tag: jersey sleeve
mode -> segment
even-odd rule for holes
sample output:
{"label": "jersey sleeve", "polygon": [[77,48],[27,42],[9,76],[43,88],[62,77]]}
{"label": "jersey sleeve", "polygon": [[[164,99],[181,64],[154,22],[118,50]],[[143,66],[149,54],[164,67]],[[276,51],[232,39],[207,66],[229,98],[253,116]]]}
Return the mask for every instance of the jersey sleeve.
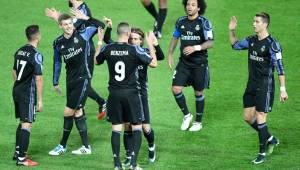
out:
{"label": "jersey sleeve", "polygon": [[214,38],[213,33],[213,28],[211,22],[209,20],[205,19],[203,25],[203,34],[206,41],[211,40],[215,39]]}
{"label": "jersey sleeve", "polygon": [[34,57],[34,74],[37,75],[42,75],[42,71],[43,57],[40,53],[36,53]]}
{"label": "jersey sleeve", "polygon": [[103,30],[105,28],[105,24],[102,22],[98,20],[91,17],[90,18],[90,19],[86,21],[85,22],[86,27],[82,30],[80,31],[80,35],[87,41],[88,41],[94,36],[97,31],[97,30],[100,26]]}
{"label": "jersey sleeve", "polygon": [[114,42],[113,41],[111,38],[111,34],[112,28],[107,27],[105,31],[105,32],[103,40],[106,44],[110,44]]}
{"label": "jersey sleeve", "polygon": [[135,48],[135,53],[139,61],[144,64],[148,65],[150,64],[152,60],[151,56],[147,53],[147,51],[139,46],[134,46]]}
{"label": "jersey sleeve", "polygon": [[232,45],[232,48],[236,50],[244,50],[249,48],[249,46],[250,38],[248,37],[244,39],[236,42],[236,43]]}
{"label": "jersey sleeve", "polygon": [[175,27],[173,34],[173,37],[177,39],[180,38],[181,34],[180,29],[180,25],[179,27],[180,23],[180,21],[179,18],[176,22]]}
{"label": "jersey sleeve", "polygon": [[100,52],[98,56],[96,56],[97,65],[103,64],[106,58],[106,50],[107,46],[106,45],[102,47]]}
{"label": "jersey sleeve", "polygon": [[271,58],[274,65],[278,73],[278,75],[284,75],[284,70],[282,58],[282,51],[281,47],[279,43],[275,41],[273,41],[271,45],[270,52]]}
{"label": "jersey sleeve", "polygon": [[165,57],[163,52],[160,46],[158,45],[156,46],[154,46],[156,53],[155,51],[157,58],[157,60],[164,60]]}
{"label": "jersey sleeve", "polygon": [[55,86],[59,84],[59,79],[61,71],[62,62],[61,57],[59,53],[58,48],[55,44],[53,47],[54,53],[53,61],[54,59],[53,66],[53,86]]}

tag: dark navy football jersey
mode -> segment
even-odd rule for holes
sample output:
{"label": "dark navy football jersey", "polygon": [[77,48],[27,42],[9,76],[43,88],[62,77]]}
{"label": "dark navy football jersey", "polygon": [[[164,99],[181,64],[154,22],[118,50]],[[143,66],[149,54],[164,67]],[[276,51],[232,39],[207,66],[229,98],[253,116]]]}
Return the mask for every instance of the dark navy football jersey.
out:
{"label": "dark navy football jersey", "polygon": [[[148,69],[148,64],[143,64],[145,63],[140,62],[138,66],[138,80],[139,86],[143,89],[147,89],[148,87],[147,83],[148,81],[147,71]],[[159,45],[157,45],[156,47],[155,45],[156,57],[157,55],[157,60],[162,60],[164,59],[164,55]],[[144,49],[146,53],[150,55],[150,52],[148,48],[142,48]]]}
{"label": "dark navy football jersey", "polygon": [[272,77],[273,77],[274,68],[275,66],[279,75],[284,75],[284,72],[282,60],[282,50],[279,43],[271,36],[270,35],[262,40],[258,40],[257,34],[246,38],[240,41],[238,41],[233,45],[233,49],[239,50],[248,49],[248,63],[249,77],[249,81],[261,82],[260,81],[265,78]]}
{"label": "dark navy football jersey", "polygon": [[89,68],[89,57],[90,57],[88,53],[90,49],[90,42],[89,44],[90,39],[96,32],[99,26],[103,28],[105,24],[91,18],[87,22],[87,27],[83,30],[78,31],[74,31],[73,35],[67,39],[63,35],[59,37],[55,40],[53,45],[54,51],[54,56],[53,85],[57,85],[59,79],[61,68],[62,58],[65,62],[66,74],[67,74],[66,78],[68,82],[82,78],[91,78],[91,74]]}
{"label": "dark navy football jersey", "polygon": [[98,63],[101,64],[106,60],[108,65],[109,73],[109,89],[137,89],[138,85],[138,66],[141,62],[146,66],[150,64],[152,59],[143,48],[136,46],[131,45],[124,43],[115,42],[107,45],[102,48],[100,54],[96,58]]}
{"label": "dark navy football jersey", "polygon": [[15,70],[17,75],[16,80],[14,84],[13,91],[13,97],[15,101],[30,102],[34,102],[36,93],[36,83],[35,76],[38,75],[42,75],[42,66],[43,58],[42,54],[38,52],[36,48],[31,45],[27,44],[16,51],[14,58],[14,63],[13,70]]}
{"label": "dark navy football jersey", "polygon": [[211,22],[203,16],[199,16],[199,17],[193,20],[189,20],[187,16],[184,16],[179,18],[176,23],[175,28],[173,35],[174,38],[180,39],[181,44],[180,47],[181,54],[180,61],[181,61],[188,66],[193,67],[198,67],[202,64],[205,63],[206,65],[208,55],[206,50],[197,51],[193,53],[186,57],[183,53],[183,49],[188,46],[200,45],[205,42],[209,40],[213,40],[213,31]]}

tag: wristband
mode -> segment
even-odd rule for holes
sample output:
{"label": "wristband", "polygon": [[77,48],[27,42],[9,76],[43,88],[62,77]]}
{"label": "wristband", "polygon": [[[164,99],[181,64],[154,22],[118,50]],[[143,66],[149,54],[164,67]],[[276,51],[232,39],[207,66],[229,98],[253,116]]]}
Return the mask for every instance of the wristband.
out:
{"label": "wristband", "polygon": [[285,92],[286,91],[286,87],[285,86],[281,86],[280,88],[280,92]]}
{"label": "wristband", "polygon": [[195,45],[193,46],[195,50],[196,51],[201,51],[202,48],[201,45]]}
{"label": "wristband", "polygon": [[101,46],[103,44],[102,41],[98,41],[97,44],[99,46]]}

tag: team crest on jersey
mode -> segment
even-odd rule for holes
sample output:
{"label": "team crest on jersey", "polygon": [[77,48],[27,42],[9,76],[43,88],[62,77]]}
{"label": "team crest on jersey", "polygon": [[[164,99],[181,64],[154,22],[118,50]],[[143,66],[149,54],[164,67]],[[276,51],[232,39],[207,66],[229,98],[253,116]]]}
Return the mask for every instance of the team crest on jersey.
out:
{"label": "team crest on jersey", "polygon": [[74,43],[78,43],[79,42],[77,38],[75,36],[74,38]]}
{"label": "team crest on jersey", "polygon": [[181,29],[185,29],[184,24],[183,26],[182,24]]}
{"label": "team crest on jersey", "polygon": [[65,48],[63,44],[61,47],[61,49],[64,49]]}
{"label": "team crest on jersey", "polygon": [[198,31],[200,30],[200,26],[198,25],[196,25],[195,30]]}
{"label": "team crest on jersey", "polygon": [[251,43],[251,47],[255,46],[254,45],[254,43]]}
{"label": "team crest on jersey", "polygon": [[262,46],[261,48],[261,52],[264,52],[265,50],[265,46]]}

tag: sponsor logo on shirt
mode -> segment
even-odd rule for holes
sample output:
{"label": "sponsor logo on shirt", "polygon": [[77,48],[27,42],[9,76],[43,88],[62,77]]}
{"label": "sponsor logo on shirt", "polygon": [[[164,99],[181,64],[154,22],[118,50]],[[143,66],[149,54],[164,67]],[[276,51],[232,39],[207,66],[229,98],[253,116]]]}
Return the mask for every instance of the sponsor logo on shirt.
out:
{"label": "sponsor logo on shirt", "polygon": [[264,58],[257,56],[257,52],[255,51],[253,51],[253,54],[250,54],[250,58],[251,60],[263,62],[264,60]]}

